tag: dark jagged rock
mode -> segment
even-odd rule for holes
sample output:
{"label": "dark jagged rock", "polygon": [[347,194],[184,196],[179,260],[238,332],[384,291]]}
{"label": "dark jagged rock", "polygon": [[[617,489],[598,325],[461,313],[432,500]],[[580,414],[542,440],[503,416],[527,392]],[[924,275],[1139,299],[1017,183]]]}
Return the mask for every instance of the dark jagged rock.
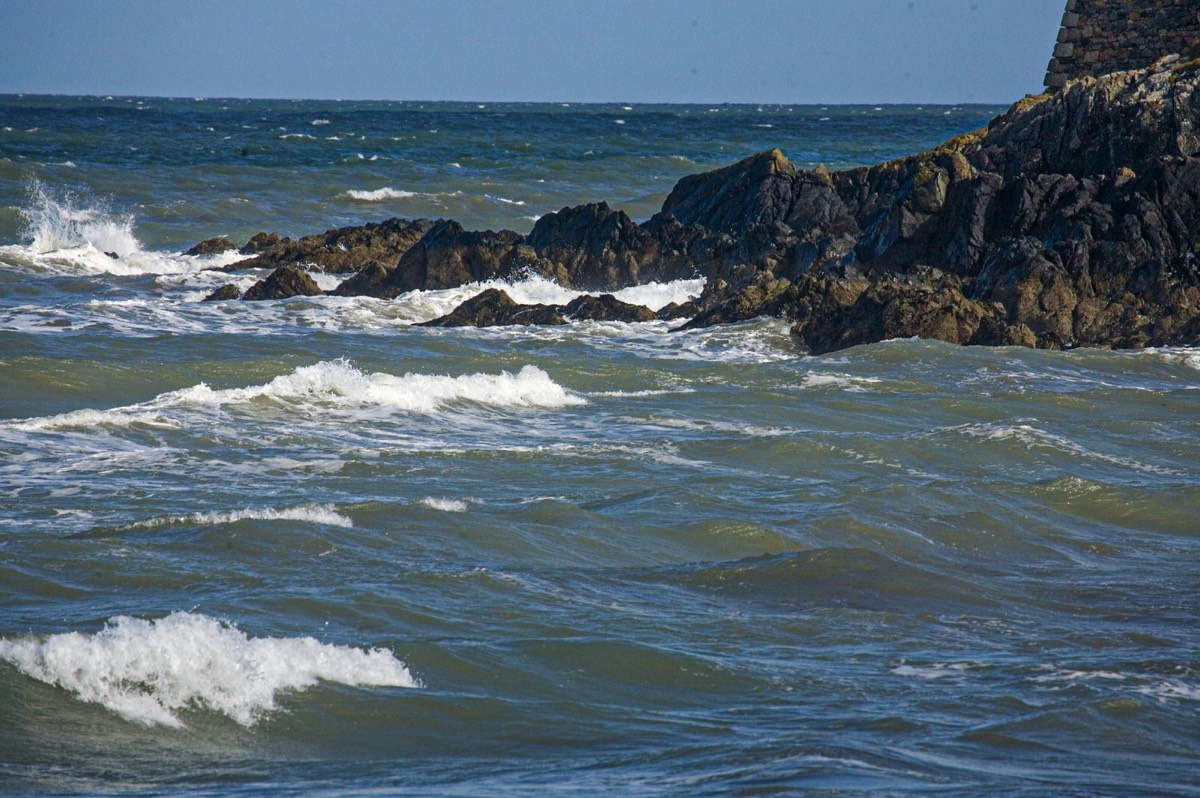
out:
{"label": "dark jagged rock", "polygon": [[681,252],[674,252],[650,231],[639,226],[622,211],[611,209],[605,202],[582,205],[542,216],[526,238],[526,244],[536,252],[539,258],[554,265],[550,269],[565,285],[582,290],[613,290],[645,282],[664,281],[693,276],[695,268]]}
{"label": "dark jagged rock", "polygon": [[113,251],[105,251],[104,254],[110,258],[114,260],[119,260],[120,256],[117,252]]}
{"label": "dark jagged rock", "polygon": [[243,255],[254,256],[268,251],[279,245],[283,241],[289,240],[287,239],[281,239],[279,235],[274,233],[259,232],[250,238],[246,244],[239,249],[239,253]]}
{"label": "dark jagged rock", "polygon": [[706,285],[704,292],[697,301],[698,313],[679,329],[692,329],[753,319],[762,316],[774,316],[791,315],[791,309],[798,299],[798,288],[789,280],[772,278],[769,273],[764,273],[748,283],[737,287],[723,280],[711,281]]}
{"label": "dark jagged rock", "polygon": [[523,246],[523,237],[512,231],[466,231],[456,221],[442,221],[433,225],[426,234],[406,251],[373,296],[392,298],[408,291],[453,288],[469,283],[509,277],[528,271],[542,272],[533,251]]}
{"label": "dark jagged rock", "polygon": [[223,237],[216,237],[205,240],[182,253],[189,256],[206,256],[218,254],[237,249],[237,246],[227,238]]}
{"label": "dark jagged rock", "polygon": [[369,264],[351,277],[339,284],[330,294],[337,296],[381,296],[386,289],[385,285],[390,274],[389,270],[378,262]]}
{"label": "dark jagged rock", "polygon": [[288,265],[277,269],[264,279],[257,282],[247,290],[242,299],[250,301],[290,298],[296,296],[317,296],[323,293],[312,278],[300,266]]}
{"label": "dark jagged rock", "polygon": [[523,325],[562,325],[567,323],[555,307],[543,305],[519,305],[504,290],[492,288],[486,290],[461,304],[451,313],[420,325],[432,327],[481,327]]}
{"label": "dark jagged rock", "polygon": [[656,314],[648,308],[623,302],[610,295],[592,296],[583,294],[564,306],[538,304],[526,305],[517,304],[504,290],[492,288],[486,290],[462,303],[451,313],[422,325],[439,327],[472,326],[480,327],[518,325],[560,325],[568,323],[568,319],[579,321],[600,321],[645,322],[658,320]]}
{"label": "dark jagged rock", "polygon": [[694,300],[682,303],[672,302],[658,310],[655,315],[658,320],[663,321],[674,321],[692,318],[700,312],[699,306]]}
{"label": "dark jagged rock", "polygon": [[301,264],[331,274],[350,274],[376,264],[388,269],[395,267],[402,255],[433,227],[434,223],[427,220],[390,219],[384,222],[329,230],[322,234],[306,236],[297,240],[281,239],[276,235],[257,234],[240,252],[258,255],[225,268],[230,270],[252,268],[277,268],[292,264]]}
{"label": "dark jagged rock", "polygon": [[604,294],[599,296],[583,295],[573,300],[563,308],[563,314],[569,318],[581,321],[587,320],[594,321],[643,322],[656,321],[658,317],[653,311],[644,306],[627,303],[617,299],[612,294]]}
{"label": "dark jagged rock", "polygon": [[240,293],[236,285],[230,283],[223,285],[215,290],[205,297],[203,301],[220,301],[235,300],[240,297]]}

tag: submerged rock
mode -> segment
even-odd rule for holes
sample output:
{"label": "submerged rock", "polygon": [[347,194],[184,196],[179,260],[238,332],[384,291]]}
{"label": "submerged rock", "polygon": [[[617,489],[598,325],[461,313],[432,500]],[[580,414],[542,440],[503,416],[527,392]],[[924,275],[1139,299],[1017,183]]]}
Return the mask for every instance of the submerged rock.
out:
{"label": "submerged rock", "polygon": [[583,295],[573,300],[563,308],[564,315],[574,320],[607,321],[628,322],[626,323],[657,321],[657,315],[647,307],[623,302],[610,294],[604,294],[599,296]]}
{"label": "submerged rock", "polygon": [[451,313],[420,325],[432,327],[481,327],[523,325],[562,325],[567,323],[555,307],[543,305],[523,305],[516,303],[504,290],[492,288],[486,290],[462,303]]}
{"label": "submerged rock", "polygon": [[644,322],[657,320],[656,314],[648,308],[623,302],[610,295],[592,296],[583,294],[564,306],[539,304],[529,305],[518,304],[504,290],[492,288],[486,290],[462,303],[451,313],[422,325],[442,327],[467,326],[483,327],[517,325],[560,325],[568,323],[568,319],[578,321],[599,321]]}
{"label": "submerged rock", "polygon": [[215,290],[205,297],[203,301],[223,301],[239,299],[240,293],[236,285],[229,283],[223,285]]}
{"label": "submerged rock", "polygon": [[277,269],[265,278],[257,282],[246,291],[242,299],[252,301],[290,298],[296,296],[317,296],[323,293],[312,278],[300,266],[288,265]]}

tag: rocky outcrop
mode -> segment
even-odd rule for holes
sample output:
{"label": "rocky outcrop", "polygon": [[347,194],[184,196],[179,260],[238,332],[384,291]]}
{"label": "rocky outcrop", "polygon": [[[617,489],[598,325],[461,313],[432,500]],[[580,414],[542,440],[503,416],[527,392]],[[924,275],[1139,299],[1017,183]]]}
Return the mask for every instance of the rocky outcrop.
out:
{"label": "rocky outcrop", "polygon": [[208,256],[218,254],[237,249],[237,246],[227,238],[223,237],[215,237],[201,242],[189,249],[183,252],[184,255],[191,256]]}
{"label": "rocky outcrop", "polygon": [[530,251],[522,246],[522,237],[513,231],[467,231],[456,221],[442,221],[435,224],[400,257],[396,266],[370,295],[382,298],[392,298],[408,291],[419,289],[427,290],[452,288],[470,283],[510,277],[522,271],[537,270],[536,259]]}
{"label": "rocky outcrop", "polygon": [[242,299],[252,301],[290,298],[296,296],[317,296],[323,293],[306,271],[297,265],[287,265],[277,269],[264,279],[257,282],[246,291]]}
{"label": "rocky outcrop", "polygon": [[282,242],[289,242],[291,239],[281,239],[279,235],[274,233],[259,232],[250,238],[246,244],[239,249],[239,254],[251,256],[257,255],[268,251],[278,246]]}
{"label": "rocky outcrop", "polygon": [[257,234],[238,252],[254,256],[222,268],[229,271],[257,268],[279,268],[283,266],[297,264],[331,274],[350,274],[372,265],[378,265],[388,269],[394,268],[403,254],[433,227],[434,223],[427,220],[390,219],[386,221],[359,226],[332,229],[321,234],[308,236],[295,240],[264,233]]}
{"label": "rocky outcrop", "polygon": [[523,325],[562,325],[572,321],[600,321],[641,322],[656,321],[659,317],[648,308],[623,302],[610,295],[593,296],[581,295],[564,306],[539,304],[529,305],[518,304],[504,290],[492,288],[484,291],[461,304],[451,313],[426,323],[421,326],[449,327],[468,326],[481,327]]}
{"label": "rocky outcrop", "polygon": [[491,288],[464,302],[448,315],[419,325],[433,327],[483,327],[521,325],[562,325],[567,323],[554,307],[543,305],[523,305],[516,303],[504,290]]}
{"label": "rocky outcrop", "polygon": [[[358,268],[334,293],[389,298],[414,289],[438,289],[535,273],[588,292],[607,292],[635,283],[702,275],[709,283],[699,301],[661,310],[658,318],[689,318],[686,329],[770,315],[791,319],[796,339],[814,353],[895,337],[922,336],[963,344],[997,344],[1047,347],[1194,344],[1200,337],[1200,66],[1175,60],[1146,69],[1071,82],[1061,92],[1023,99],[983,130],[962,134],[927,152],[874,166],[835,172],[798,170],[777,150],[755,155],[722,169],[681,179],[656,215],[642,225],[602,202],[566,208],[541,218],[527,237],[511,231],[466,232],[457,222],[386,222],[275,245],[245,265],[307,262],[328,270]],[[535,313],[504,296],[490,295],[454,318],[464,323],[526,323]],[[583,299],[577,307],[542,309],[563,318],[616,317],[615,299]]]}

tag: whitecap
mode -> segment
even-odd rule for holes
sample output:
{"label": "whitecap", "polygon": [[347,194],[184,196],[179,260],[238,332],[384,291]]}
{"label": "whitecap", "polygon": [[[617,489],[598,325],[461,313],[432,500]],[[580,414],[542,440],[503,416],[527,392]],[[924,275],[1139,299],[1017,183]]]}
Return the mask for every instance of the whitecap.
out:
{"label": "whitecap", "polygon": [[0,427],[28,431],[43,431],[95,426],[101,424],[124,426],[136,423],[169,425],[183,423],[178,420],[182,411],[238,407],[249,410],[265,401],[311,412],[327,412],[332,409],[348,411],[370,408],[432,413],[454,404],[470,403],[499,408],[559,408],[586,404],[586,400],[562,387],[539,368],[527,364],[514,374],[503,370],[500,374],[474,373],[456,376],[407,373],[400,377],[384,373],[364,373],[342,359],[301,367],[266,383],[242,388],[214,389],[204,383],[161,394],[148,402],[105,410],[86,409],[53,416],[0,422]]}
{"label": "whitecap", "polygon": [[430,496],[421,500],[420,503],[433,509],[446,512],[455,512],[457,513],[466,512],[467,508],[467,503],[461,500],[446,498],[439,498]]}
{"label": "whitecap", "polygon": [[416,197],[432,197],[437,196],[386,187],[374,190],[347,190],[341,195],[350,199],[367,202],[379,202],[394,199],[404,199]]}
{"label": "whitecap", "polygon": [[253,508],[224,512],[200,512],[186,515],[168,516],[135,523],[122,528],[126,530],[172,526],[183,524],[211,526],[220,526],[244,520],[295,521],[345,528],[353,528],[353,520],[347,516],[338,512],[333,505],[309,503],[280,509],[270,508]]}
{"label": "whitecap", "polygon": [[144,725],[185,726],[179,714],[188,709],[221,713],[247,728],[275,709],[280,692],[312,688],[321,680],[353,686],[421,687],[403,663],[385,649],[365,649],[322,643],[310,637],[282,638],[251,638],[232,624],[199,613],[177,612],[162,618],[146,620],[125,616],[113,617],[100,632],[89,634],[74,632],[47,636],[0,639],[0,656],[30,677],[64,689],[84,702],[97,703],[129,720]]}
{"label": "whitecap", "polygon": [[880,378],[866,377],[859,377],[843,374],[818,373],[810,371],[801,379],[801,386],[808,388],[831,387],[854,393],[863,393],[868,391],[870,386],[881,382]]}
{"label": "whitecap", "polygon": [[322,118],[318,118],[311,121],[311,125],[316,126],[320,126],[327,125],[331,124],[331,120]]}

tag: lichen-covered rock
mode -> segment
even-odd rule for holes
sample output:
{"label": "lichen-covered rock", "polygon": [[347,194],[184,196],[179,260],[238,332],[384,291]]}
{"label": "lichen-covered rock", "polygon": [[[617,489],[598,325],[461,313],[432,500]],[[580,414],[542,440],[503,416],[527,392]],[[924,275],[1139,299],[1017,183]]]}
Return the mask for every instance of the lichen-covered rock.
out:
{"label": "lichen-covered rock", "polygon": [[317,284],[300,266],[288,265],[277,269],[265,278],[257,282],[247,290],[242,299],[249,301],[280,299],[298,296],[317,296],[323,293]]}

